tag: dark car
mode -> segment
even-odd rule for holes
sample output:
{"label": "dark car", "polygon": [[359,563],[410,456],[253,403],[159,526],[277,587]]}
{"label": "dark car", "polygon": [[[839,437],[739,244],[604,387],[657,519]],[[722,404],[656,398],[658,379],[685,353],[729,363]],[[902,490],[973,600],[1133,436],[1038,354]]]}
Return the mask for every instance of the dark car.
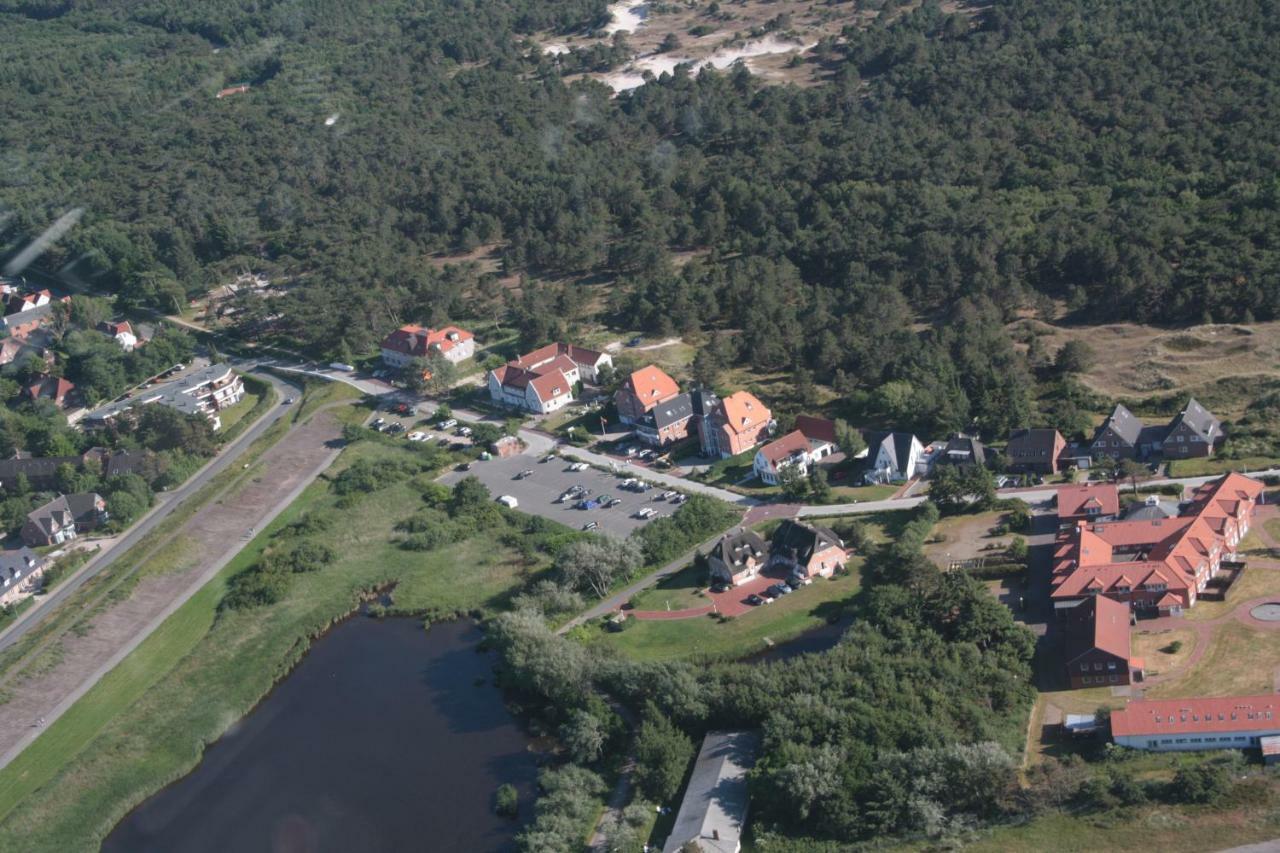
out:
{"label": "dark car", "polygon": [[711,584],[710,591],[717,594],[726,592],[730,588],[728,584],[722,581]]}
{"label": "dark car", "polygon": [[784,583],[777,583],[766,589],[766,594],[773,593],[775,598],[792,593],[792,588]]}
{"label": "dark car", "polygon": [[766,603],[770,600],[765,598],[764,598],[757,594],[750,594],[745,600],[749,605],[756,606]]}
{"label": "dark car", "polygon": [[640,346],[643,341],[643,337],[637,336],[628,341],[628,347],[636,347]]}

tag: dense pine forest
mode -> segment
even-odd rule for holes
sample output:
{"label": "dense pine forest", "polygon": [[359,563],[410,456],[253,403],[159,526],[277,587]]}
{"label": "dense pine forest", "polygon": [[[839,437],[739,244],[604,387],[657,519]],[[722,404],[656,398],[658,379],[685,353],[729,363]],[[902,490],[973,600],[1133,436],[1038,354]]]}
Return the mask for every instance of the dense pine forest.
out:
{"label": "dense pine forest", "polygon": [[[656,331],[740,330],[718,355],[765,370],[805,370],[871,409],[889,409],[904,390],[929,404],[910,419],[936,429],[976,425],[990,434],[1035,419],[1026,366],[1002,327],[1017,311],[1064,312],[1074,322],[1130,320],[1160,323],[1266,320],[1280,316],[1280,117],[1280,65],[1274,61],[1280,18],[1275,2],[1003,0],[946,14],[937,3],[831,2],[839,10],[880,10],[871,26],[850,26],[809,55],[829,72],[819,87],[767,86],[744,70],[669,75],[619,97],[595,80],[573,80],[528,40],[529,34],[586,31],[607,21],[604,0],[403,0],[370,5],[342,0],[242,3],[2,0],[7,59],[0,69],[0,221],[9,254],[69,209],[84,208],[84,218],[41,262],[132,303],[171,309],[239,269],[266,269],[294,283],[288,294],[243,316],[278,317],[275,332],[318,354],[365,351],[396,322],[502,312],[530,339],[547,339],[575,320],[616,320]],[[427,256],[499,245],[505,274],[525,275],[518,297],[472,275],[436,271]],[[216,101],[220,87],[249,82],[250,92]],[[601,301],[588,282],[612,282]],[[672,254],[693,251],[694,260],[677,267]]]}

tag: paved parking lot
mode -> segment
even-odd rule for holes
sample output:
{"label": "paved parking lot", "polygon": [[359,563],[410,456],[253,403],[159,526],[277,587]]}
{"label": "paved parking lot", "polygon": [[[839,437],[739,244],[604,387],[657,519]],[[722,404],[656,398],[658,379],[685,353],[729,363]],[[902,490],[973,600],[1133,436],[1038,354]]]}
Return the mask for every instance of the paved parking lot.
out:
{"label": "paved parking lot", "polygon": [[[599,525],[598,531],[622,538],[647,522],[632,516],[640,508],[646,506],[656,509],[660,515],[668,515],[675,511],[675,506],[655,498],[663,489],[653,489],[643,494],[621,489],[621,480],[608,473],[592,468],[579,472],[568,471],[569,462],[559,458],[543,463],[532,457],[522,454],[513,457],[476,462],[468,472],[454,471],[441,478],[441,482],[451,485],[469,474],[478,477],[494,496],[510,495],[518,499],[518,510],[552,519],[578,530],[588,521],[596,521]],[[623,500],[619,507],[581,510],[573,508],[573,502],[555,503],[556,498],[576,483],[592,490],[592,496],[607,494]],[[522,480],[515,479],[522,470],[532,470],[534,475]]]}

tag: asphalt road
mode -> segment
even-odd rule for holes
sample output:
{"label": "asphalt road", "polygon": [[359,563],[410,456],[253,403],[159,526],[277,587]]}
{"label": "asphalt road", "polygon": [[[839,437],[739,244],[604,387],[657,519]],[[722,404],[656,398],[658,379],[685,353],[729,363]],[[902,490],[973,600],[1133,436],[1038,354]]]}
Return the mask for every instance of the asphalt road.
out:
{"label": "asphalt road", "polygon": [[[46,614],[50,613],[88,581],[108,568],[172,513],[188,497],[200,489],[227,467],[237,462],[243,452],[280,418],[292,411],[294,407],[278,402],[248,429],[221,451],[199,471],[176,490],[158,495],[157,505],[124,533],[111,549],[94,557],[46,596],[39,598],[37,604],[23,613],[19,618],[0,634],[0,650],[10,647],[36,626]],[[255,371],[255,376],[270,382],[275,387],[279,401],[300,394],[299,389],[269,374]]]}
{"label": "asphalt road", "polygon": [[[451,471],[440,481],[449,485],[474,474],[487,488],[493,496],[510,495],[517,499],[519,511],[539,515],[578,530],[590,520],[599,523],[598,532],[623,538],[647,522],[633,516],[641,507],[651,507],[661,515],[670,515],[677,507],[669,502],[656,499],[664,490],[656,487],[642,494],[620,488],[623,480],[592,467],[578,473],[569,470],[570,461],[559,458],[543,463],[527,454],[472,463],[471,471]],[[588,510],[574,509],[574,502],[556,503],[556,499],[576,483],[592,490],[591,496],[608,495],[623,502],[617,507]],[[525,469],[534,473],[525,479],[515,479]]]}

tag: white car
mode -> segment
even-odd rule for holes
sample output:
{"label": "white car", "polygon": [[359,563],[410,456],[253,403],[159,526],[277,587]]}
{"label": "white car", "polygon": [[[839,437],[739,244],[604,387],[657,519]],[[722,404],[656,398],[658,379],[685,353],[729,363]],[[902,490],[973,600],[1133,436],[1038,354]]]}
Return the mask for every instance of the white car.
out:
{"label": "white car", "polygon": [[408,441],[417,442],[424,441],[429,439],[428,435],[418,430],[407,435]]}
{"label": "white car", "polygon": [[495,501],[511,509],[516,509],[518,506],[518,501],[514,496],[508,495],[500,495]]}
{"label": "white car", "polygon": [[577,462],[570,466],[569,470],[575,472],[579,472],[587,470],[590,466],[584,462]]}
{"label": "white car", "polygon": [[437,424],[437,430],[445,431],[457,426],[457,419],[446,419]]}

